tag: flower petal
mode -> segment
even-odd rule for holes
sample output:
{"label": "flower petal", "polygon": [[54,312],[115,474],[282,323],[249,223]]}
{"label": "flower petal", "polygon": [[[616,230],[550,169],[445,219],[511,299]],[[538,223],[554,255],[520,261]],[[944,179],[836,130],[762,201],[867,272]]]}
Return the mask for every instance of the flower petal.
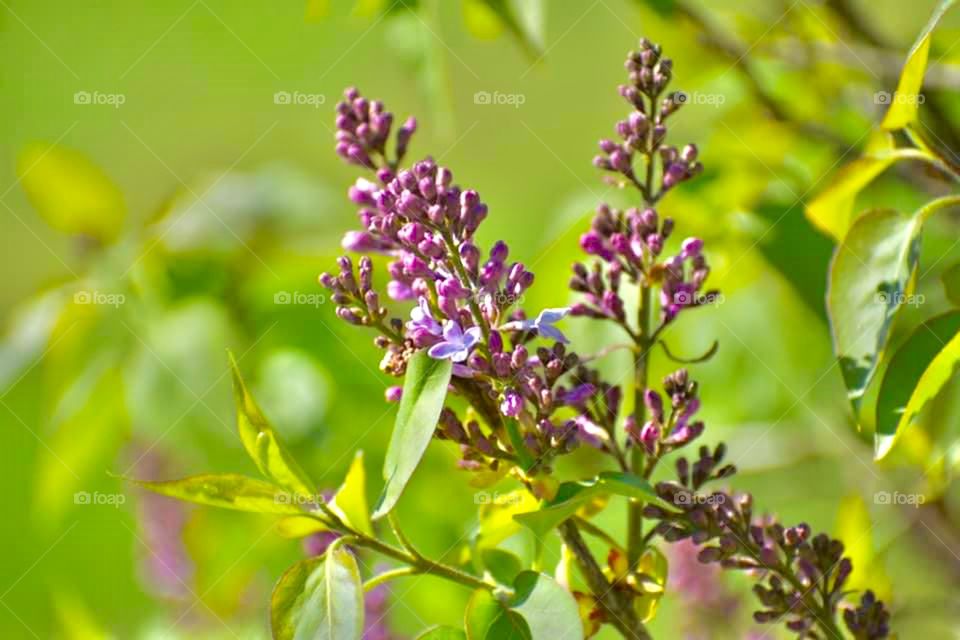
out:
{"label": "flower petal", "polygon": [[474,346],[481,339],[482,333],[480,327],[470,327],[464,334],[462,344],[468,349]]}
{"label": "flower petal", "polygon": [[569,340],[557,329],[551,325],[547,324],[542,324],[538,326],[541,337],[552,339],[565,344],[569,343]]}
{"label": "flower petal", "polygon": [[447,320],[443,326],[443,336],[447,341],[459,344],[463,341],[463,334],[462,329],[456,321],[452,320]]}
{"label": "flower petal", "polygon": [[563,308],[550,308],[542,310],[536,319],[536,323],[539,325],[545,323],[552,324],[564,318],[570,311],[570,307],[565,307]]}
{"label": "flower petal", "polygon": [[431,347],[428,351],[428,355],[433,358],[438,359],[453,359],[453,356],[463,351],[462,345],[455,342],[441,342]]}

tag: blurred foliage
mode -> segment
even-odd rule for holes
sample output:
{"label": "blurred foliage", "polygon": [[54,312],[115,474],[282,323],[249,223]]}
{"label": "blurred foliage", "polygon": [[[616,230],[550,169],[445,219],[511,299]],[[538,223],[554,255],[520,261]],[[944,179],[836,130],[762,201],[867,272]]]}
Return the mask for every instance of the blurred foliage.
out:
{"label": "blurred foliage", "polygon": [[[2,16],[5,57],[4,211],[5,333],[0,346],[0,399],[11,456],[2,470],[15,523],[0,534],[5,547],[0,633],[3,637],[264,638],[269,587],[303,552],[263,516],[187,510],[177,538],[190,562],[174,595],[157,596],[156,550],[143,495],[106,472],[161,478],[212,470],[256,473],[236,442],[226,348],[232,348],[254,394],[297,458],[324,489],[341,484],[357,446],[380,468],[394,409],[379,401],[385,384],[366,339],[339,327],[314,278],[332,263],[340,234],[354,223],[342,193],[347,178],[329,149],[332,102],[343,86],[356,83],[395,99],[398,111],[428,113],[434,121],[414,151],[438,150],[462,183],[478,188],[493,208],[483,241],[502,235],[538,275],[524,306],[534,309],[564,305],[570,259],[588,212],[600,199],[618,200],[588,166],[595,142],[624,111],[615,91],[624,51],[645,34],[676,53],[677,83],[693,98],[678,118],[677,137],[700,140],[706,174],[678,192],[663,212],[679,220],[679,236],[700,235],[711,245],[712,285],[725,292],[706,337],[694,317],[680,321],[669,336],[679,356],[694,355],[721,341],[718,357],[699,367],[709,438],[726,440],[744,476],[736,481],[764,503],[782,505],[782,517],[834,530],[892,584],[895,622],[903,637],[943,637],[959,623],[960,612],[944,598],[960,580],[955,552],[960,524],[953,470],[959,461],[957,382],[948,362],[939,389],[883,465],[872,464],[872,412],[853,418],[832,350],[824,301],[831,249],[862,210],[880,206],[910,213],[951,190],[940,172],[902,151],[909,140],[875,133],[890,105],[877,97],[918,92],[902,62],[926,57],[925,91],[916,126],[944,166],[957,163],[960,119],[956,97],[958,16],[948,13],[934,30],[922,30],[935,2],[825,0],[821,3],[624,0],[592,4],[466,0],[308,2],[253,8],[210,2],[112,8],[12,1]],[[559,544],[535,551],[509,518],[492,517],[497,505],[475,505],[476,489],[452,487],[453,453],[431,446],[398,508],[423,551],[457,564],[467,548],[503,545],[526,562],[539,553],[546,568],[563,563]],[[958,218],[951,209],[924,224],[915,289],[925,304],[902,308],[887,330],[889,355],[915,342],[924,321],[955,308]],[[412,636],[427,618],[458,626],[470,593],[440,582],[408,578],[395,583],[406,604],[390,610],[393,625]],[[129,96],[122,108],[76,104],[73,93],[97,89]],[[927,506],[895,508],[875,501],[876,492],[927,492]],[[325,95],[321,109],[271,102],[274,92],[296,90]],[[651,627],[666,637],[681,609],[668,592]],[[477,104],[480,91],[525,94],[522,108]],[[586,352],[612,340],[571,322],[569,335]],[[629,372],[629,356],[615,352],[603,361],[604,374],[618,380]],[[622,530],[622,506],[610,505],[595,521],[613,532]],[[82,503],[83,494],[124,497],[123,504]],[[600,471],[586,453],[574,461],[583,477]],[[876,380],[908,370],[880,362]],[[672,368],[658,353],[654,376]],[[864,396],[864,407],[878,406],[875,388]]]}

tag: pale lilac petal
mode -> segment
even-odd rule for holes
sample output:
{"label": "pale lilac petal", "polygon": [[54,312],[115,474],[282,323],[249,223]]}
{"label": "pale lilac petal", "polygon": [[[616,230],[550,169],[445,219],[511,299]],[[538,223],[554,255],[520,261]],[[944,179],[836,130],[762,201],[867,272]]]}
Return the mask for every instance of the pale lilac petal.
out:
{"label": "pale lilac petal", "polygon": [[547,338],[566,344],[570,341],[556,328],[548,324],[541,324],[538,328],[541,336]]}
{"label": "pale lilac petal", "polygon": [[501,330],[505,330],[528,331],[536,328],[536,321],[527,319],[529,320],[520,320],[508,322],[500,327]]}
{"label": "pale lilac petal", "polygon": [[552,324],[564,318],[570,311],[569,306],[564,308],[551,308],[542,310],[536,320],[537,325],[548,324]]}
{"label": "pale lilac petal", "polygon": [[457,360],[453,357],[463,351],[462,345],[452,342],[441,342],[431,347],[428,351],[429,356],[436,359],[452,359],[455,361],[461,361],[464,359]]}
{"label": "pale lilac petal", "polygon": [[444,323],[443,330],[443,336],[447,341],[452,342],[461,343],[463,339],[463,333],[461,327],[456,321],[449,320]]}
{"label": "pale lilac petal", "polygon": [[480,327],[470,327],[465,333],[463,337],[463,344],[466,348],[470,348],[480,341],[482,334]]}

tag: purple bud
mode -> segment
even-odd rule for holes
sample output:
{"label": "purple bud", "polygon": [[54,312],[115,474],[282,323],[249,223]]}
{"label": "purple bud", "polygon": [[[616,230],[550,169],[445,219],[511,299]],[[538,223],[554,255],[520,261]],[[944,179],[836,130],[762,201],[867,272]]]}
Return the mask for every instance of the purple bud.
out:
{"label": "purple bud", "polygon": [[661,421],[663,416],[663,407],[661,395],[652,389],[647,389],[643,395],[644,403],[650,412],[653,419],[657,421]]}
{"label": "purple bud", "polygon": [[684,240],[681,246],[681,255],[685,258],[692,258],[701,254],[703,246],[703,239],[692,237]]}
{"label": "purple bud", "polygon": [[518,417],[523,408],[523,400],[519,393],[512,389],[507,389],[502,395],[500,403],[500,410],[503,415],[509,417]]}
{"label": "purple bud", "polygon": [[385,391],[385,397],[386,401],[392,403],[397,402],[401,399],[402,393],[402,386],[390,386]]}

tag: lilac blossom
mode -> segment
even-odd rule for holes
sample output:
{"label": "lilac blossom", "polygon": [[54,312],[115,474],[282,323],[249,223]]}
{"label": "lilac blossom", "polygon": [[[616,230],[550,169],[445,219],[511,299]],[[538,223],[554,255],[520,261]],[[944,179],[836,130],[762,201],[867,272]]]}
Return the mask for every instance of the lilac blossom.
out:
{"label": "lilac blossom", "polygon": [[566,344],[570,341],[553,325],[557,322],[565,317],[570,312],[570,308],[554,308],[541,310],[536,319],[530,320],[519,320],[506,323],[501,328],[505,330],[532,331],[536,331],[540,336],[554,340]]}
{"label": "lilac blossom", "polygon": [[464,331],[456,321],[448,320],[443,327],[443,340],[430,348],[428,352],[430,356],[436,359],[449,359],[453,362],[460,363],[467,359],[470,351],[481,339],[481,331],[479,327],[472,327]]}

